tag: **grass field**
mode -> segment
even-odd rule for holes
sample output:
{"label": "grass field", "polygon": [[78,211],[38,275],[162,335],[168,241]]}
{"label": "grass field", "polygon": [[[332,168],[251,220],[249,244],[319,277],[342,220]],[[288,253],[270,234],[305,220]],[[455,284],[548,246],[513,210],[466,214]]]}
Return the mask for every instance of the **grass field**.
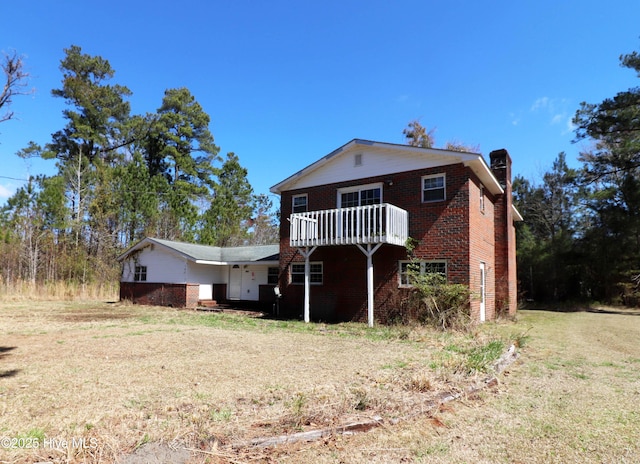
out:
{"label": "grass field", "polygon": [[[12,302],[0,303],[0,462],[163,462],[337,462],[640,462],[640,318],[631,313],[521,311],[518,322],[487,323],[469,334],[446,334],[421,328],[381,327],[370,329],[360,324],[325,325],[263,319],[241,314],[208,313],[95,302]],[[381,417],[382,426],[356,435],[334,435],[315,441],[261,448],[246,445],[252,440],[332,427]],[[493,386],[437,407],[433,401],[445,393],[462,392],[491,375],[490,365],[514,340],[522,344],[520,357]]]}

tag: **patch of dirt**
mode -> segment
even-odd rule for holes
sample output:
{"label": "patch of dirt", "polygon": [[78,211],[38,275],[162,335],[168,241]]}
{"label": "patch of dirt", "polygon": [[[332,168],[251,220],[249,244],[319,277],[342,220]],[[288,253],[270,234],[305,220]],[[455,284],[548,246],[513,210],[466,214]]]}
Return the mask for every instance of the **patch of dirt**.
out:
{"label": "patch of dirt", "polygon": [[139,315],[133,313],[123,312],[103,313],[105,312],[71,312],[60,314],[57,319],[64,322],[90,322],[114,320],[124,320],[139,317]]}
{"label": "patch of dirt", "polygon": [[233,315],[244,316],[254,318],[263,318],[268,317],[266,313],[262,311],[248,309],[236,307],[232,305],[224,305],[220,304],[213,307],[206,307],[202,306],[195,309],[200,312],[221,313]]}
{"label": "patch of dirt", "polygon": [[597,307],[593,308],[590,308],[585,311],[598,314],[614,314],[623,315],[640,316],[640,311],[636,308],[626,308],[604,307]]}
{"label": "patch of dirt", "polygon": [[163,443],[147,443],[139,448],[131,454],[123,457],[120,464],[165,464],[169,463],[176,464],[186,464],[191,457],[191,452],[182,446]]}

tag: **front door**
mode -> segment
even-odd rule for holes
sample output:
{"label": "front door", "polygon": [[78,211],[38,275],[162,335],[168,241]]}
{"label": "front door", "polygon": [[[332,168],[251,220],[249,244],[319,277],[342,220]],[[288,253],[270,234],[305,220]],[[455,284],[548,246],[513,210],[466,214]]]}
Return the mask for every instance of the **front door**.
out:
{"label": "front door", "polygon": [[485,263],[481,261],[480,266],[480,322],[484,322],[486,318],[486,303],[485,305],[486,297],[486,274]]}
{"label": "front door", "polygon": [[233,265],[229,271],[229,293],[228,298],[231,300],[240,300],[241,295],[242,281],[242,268],[238,265]]}

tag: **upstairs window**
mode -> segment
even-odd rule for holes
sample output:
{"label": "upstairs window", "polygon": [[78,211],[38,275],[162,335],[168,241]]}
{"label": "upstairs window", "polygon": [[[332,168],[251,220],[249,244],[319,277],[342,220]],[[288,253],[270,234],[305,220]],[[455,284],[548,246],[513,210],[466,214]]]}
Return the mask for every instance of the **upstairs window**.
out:
{"label": "upstairs window", "polygon": [[366,205],[381,204],[381,188],[375,188],[373,189],[369,189],[360,191],[360,205],[362,206]]}
{"label": "upstairs window", "polygon": [[296,195],[292,197],[292,212],[295,213],[308,212],[308,206],[307,204],[308,198],[306,194],[301,195]]}
{"label": "upstairs window", "polygon": [[480,210],[483,214],[485,211],[485,190],[483,185],[480,185],[480,189],[479,193],[480,197]]}
{"label": "upstairs window", "polygon": [[147,266],[135,266],[134,273],[134,281],[138,282],[142,282],[147,280]]}
{"label": "upstairs window", "polygon": [[445,199],[446,195],[445,188],[446,183],[444,174],[438,174],[436,175],[426,176],[422,177],[422,202],[428,202],[441,201]]}
{"label": "upstairs window", "polygon": [[338,208],[344,208],[380,204],[382,201],[382,187],[378,184],[371,185],[361,186],[341,189],[338,192]]}

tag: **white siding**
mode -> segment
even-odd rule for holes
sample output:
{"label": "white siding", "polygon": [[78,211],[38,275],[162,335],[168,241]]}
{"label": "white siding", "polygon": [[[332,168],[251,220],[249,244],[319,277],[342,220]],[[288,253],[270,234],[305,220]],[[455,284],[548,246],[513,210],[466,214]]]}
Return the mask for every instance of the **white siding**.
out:
{"label": "white siding", "polygon": [[194,262],[188,262],[187,269],[187,281],[190,283],[196,283],[207,284],[220,283],[219,275],[221,266],[210,265],[193,263]]}
{"label": "white siding", "polygon": [[229,282],[228,289],[229,293],[228,297],[232,299],[235,295],[231,295],[232,289],[232,285],[236,290],[239,283],[239,300],[255,301],[259,301],[259,286],[268,284],[268,265],[241,265],[238,274],[241,282]]}
{"label": "white siding", "polygon": [[[231,265],[211,265],[194,263],[157,247],[145,247],[134,257],[123,261],[122,282],[134,282],[134,273],[136,265],[147,267],[147,282],[155,283],[194,284],[199,284],[199,299],[213,299],[213,284],[226,283],[230,289],[229,277]],[[258,264],[240,264],[239,282],[235,282],[239,287],[239,296],[241,300],[259,301],[259,286],[268,284],[268,267],[274,265]]]}
{"label": "white siding", "polygon": [[209,266],[209,267],[214,284],[222,283],[226,283],[227,275],[228,275],[227,268],[229,266],[223,265],[225,266]]}
{"label": "white siding", "polygon": [[158,283],[187,283],[187,276],[186,261],[182,259],[165,252],[160,252],[157,248],[147,247],[140,251],[135,258],[129,258],[123,262],[123,269],[122,282],[133,282],[135,266],[138,265],[147,267],[147,282]]}
{"label": "white siding", "polygon": [[220,279],[221,269],[226,266],[220,266],[201,264],[190,262],[187,263],[187,278],[189,283],[199,283],[199,300],[209,300],[213,299],[213,283],[220,283]]}
{"label": "white siding", "polygon": [[255,301],[259,300],[259,285],[267,283],[268,266],[248,265],[244,270],[243,274],[241,290],[242,299],[246,300]]}
{"label": "white siding", "polygon": [[201,300],[212,300],[213,298],[213,286],[210,284],[200,284],[199,287],[199,297],[197,297]]}
{"label": "white siding", "polygon": [[[410,154],[406,152],[400,154],[391,150],[369,147],[359,147],[351,151],[340,154],[329,161],[320,168],[287,186],[287,190],[299,189],[308,187],[383,175],[447,165],[458,161],[449,156],[443,156],[438,154],[424,155]],[[357,166],[354,159],[357,154],[361,155],[361,165]]]}

